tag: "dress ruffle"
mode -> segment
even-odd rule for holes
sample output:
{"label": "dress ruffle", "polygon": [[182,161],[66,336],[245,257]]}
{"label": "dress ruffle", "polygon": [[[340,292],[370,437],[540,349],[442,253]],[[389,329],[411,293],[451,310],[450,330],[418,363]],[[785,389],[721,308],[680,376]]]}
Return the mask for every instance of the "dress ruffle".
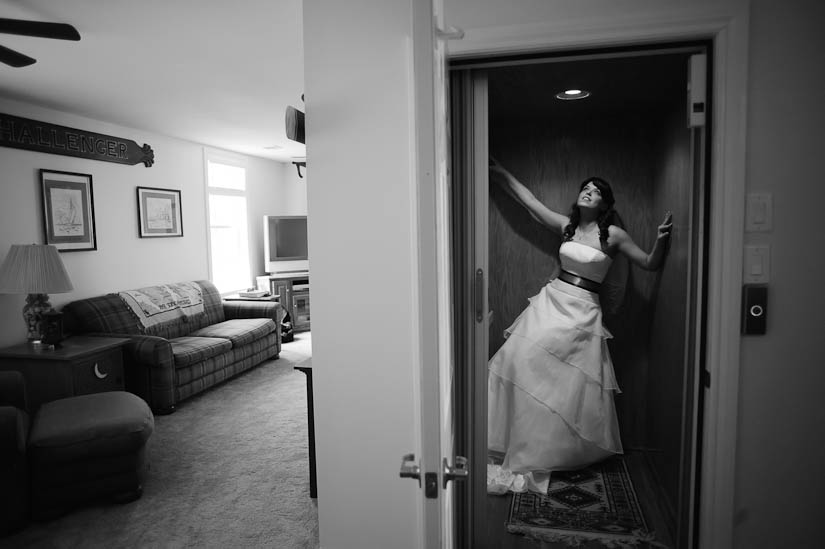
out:
{"label": "dress ruffle", "polygon": [[[613,395],[618,389],[606,340],[613,337],[604,326],[597,295],[555,279],[530,300],[530,304],[506,331],[508,337],[489,363],[488,392],[488,446],[491,451],[504,453],[501,475],[551,472],[555,470],[578,469],[622,451]],[[488,488],[494,493],[497,488],[488,483]]]}
{"label": "dress ruffle", "polygon": [[532,472],[521,474],[504,469],[500,465],[487,463],[487,492],[493,494],[502,495],[509,492],[520,493],[530,491],[541,493],[546,493],[549,486],[549,480],[550,476],[548,473]]}

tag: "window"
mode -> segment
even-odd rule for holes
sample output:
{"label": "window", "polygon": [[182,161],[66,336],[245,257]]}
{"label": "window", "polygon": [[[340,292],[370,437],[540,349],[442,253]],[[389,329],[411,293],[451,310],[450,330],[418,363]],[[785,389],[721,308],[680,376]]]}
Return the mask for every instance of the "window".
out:
{"label": "window", "polygon": [[251,281],[251,273],[249,257],[246,186],[246,168],[239,166],[213,160],[207,160],[207,185],[209,228],[209,244],[211,279],[222,294],[230,293],[248,288]]}

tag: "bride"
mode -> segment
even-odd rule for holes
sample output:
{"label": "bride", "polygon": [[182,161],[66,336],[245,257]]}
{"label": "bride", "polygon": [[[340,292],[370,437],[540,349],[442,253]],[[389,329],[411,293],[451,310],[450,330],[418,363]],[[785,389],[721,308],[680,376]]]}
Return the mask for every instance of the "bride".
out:
{"label": "bride", "polygon": [[507,340],[489,361],[488,390],[488,450],[498,463],[488,463],[487,482],[488,493],[499,494],[529,490],[545,493],[553,470],[575,470],[623,452],[612,394],[618,389],[606,340],[613,337],[603,325],[599,291],[614,257],[620,253],[642,268],[653,271],[661,267],[672,224],[670,212],[659,227],[656,241],[650,253],[645,253],[615,221],[614,198],[609,183],[597,177],[588,178],[581,184],[578,197],[567,217],[545,206],[507,170],[491,157],[490,176],[521,204],[535,220],[562,236],[559,252],[561,273],[530,300],[528,306],[505,332]]}

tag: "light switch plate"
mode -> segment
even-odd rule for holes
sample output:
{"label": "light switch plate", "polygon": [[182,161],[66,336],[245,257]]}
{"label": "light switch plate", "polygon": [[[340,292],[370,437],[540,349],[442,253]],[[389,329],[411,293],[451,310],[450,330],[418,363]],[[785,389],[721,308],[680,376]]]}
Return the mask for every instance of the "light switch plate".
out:
{"label": "light switch plate", "polygon": [[770,246],[766,244],[760,245],[746,245],[745,250],[743,266],[743,282],[746,284],[767,284],[770,280]]}
{"label": "light switch plate", "polygon": [[746,198],[745,225],[746,232],[767,232],[772,230],[773,213],[771,193],[748,193]]}

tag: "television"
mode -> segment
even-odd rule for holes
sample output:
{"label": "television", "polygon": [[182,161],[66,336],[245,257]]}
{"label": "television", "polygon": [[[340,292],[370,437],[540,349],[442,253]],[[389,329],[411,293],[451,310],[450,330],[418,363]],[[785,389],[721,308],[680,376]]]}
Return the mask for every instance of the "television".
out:
{"label": "television", "polygon": [[269,274],[282,273],[292,273],[309,272],[307,228],[307,216],[283,216],[265,215],[263,221],[265,261],[265,269]]}

